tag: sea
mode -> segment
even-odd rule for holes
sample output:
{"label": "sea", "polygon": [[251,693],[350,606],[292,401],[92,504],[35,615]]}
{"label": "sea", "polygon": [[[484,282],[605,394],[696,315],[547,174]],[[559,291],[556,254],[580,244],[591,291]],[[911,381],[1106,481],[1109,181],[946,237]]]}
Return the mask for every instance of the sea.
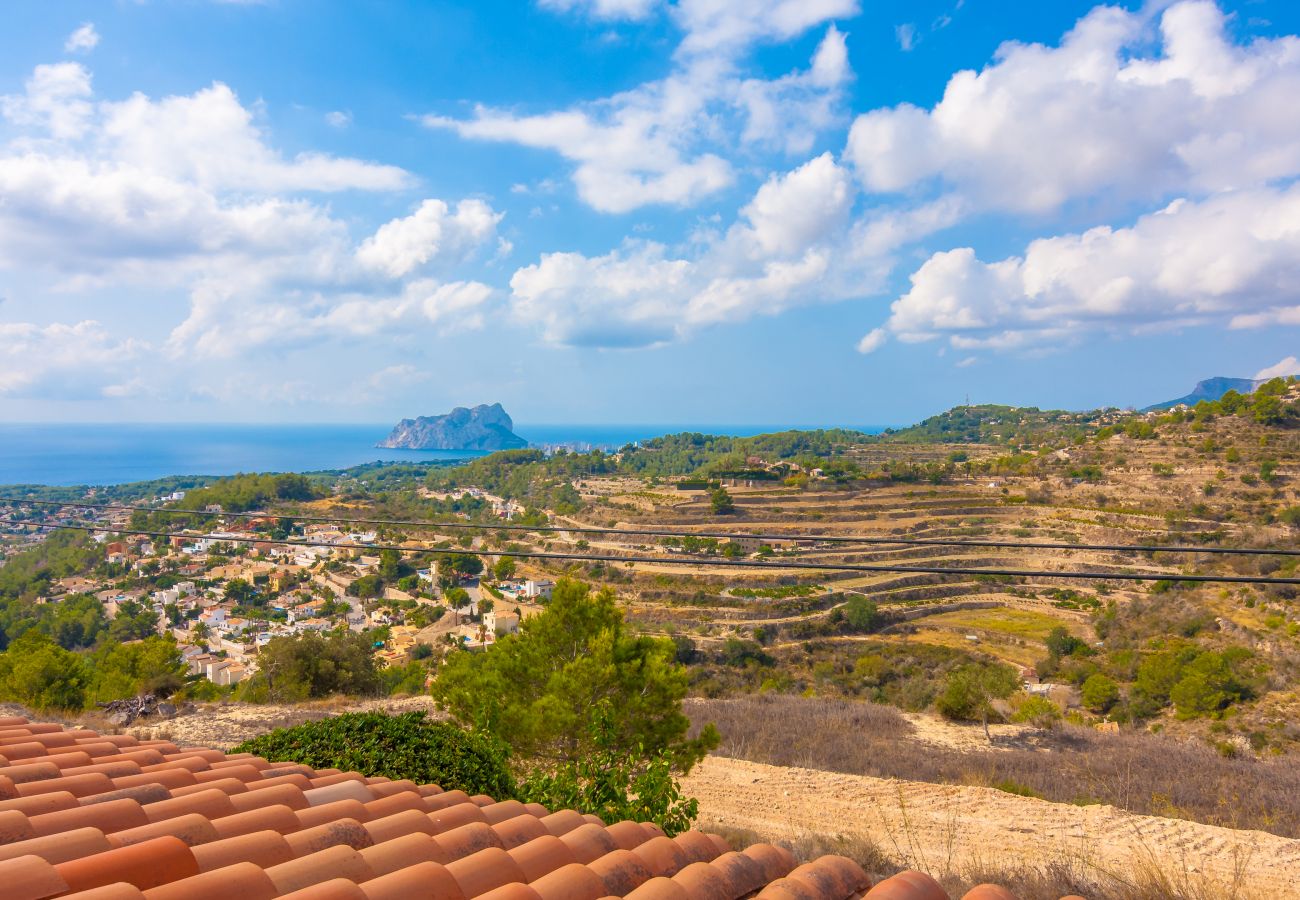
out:
{"label": "sea", "polygon": [[[0,424],[0,485],[30,484],[56,486],[121,484],[173,476],[234,474],[240,472],[305,472],[338,469],[379,461],[404,462],[454,461],[484,455],[472,451],[392,450],[374,446],[388,435],[392,425],[341,424]],[[734,436],[748,436],[792,427],[776,425],[676,425],[666,424],[612,425],[516,424],[516,433],[542,448],[613,449],[661,435],[685,431]]]}

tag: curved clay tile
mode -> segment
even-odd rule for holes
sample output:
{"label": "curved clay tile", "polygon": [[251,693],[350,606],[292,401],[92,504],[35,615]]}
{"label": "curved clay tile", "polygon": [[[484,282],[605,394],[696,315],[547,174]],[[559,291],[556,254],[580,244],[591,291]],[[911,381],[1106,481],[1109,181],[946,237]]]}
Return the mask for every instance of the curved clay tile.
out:
{"label": "curved clay tile", "polygon": [[420,810],[410,809],[370,820],[362,825],[371,836],[376,845],[405,835],[418,833],[428,835],[433,835],[435,828],[424,812]]}
{"label": "curved clay tile", "polygon": [[617,849],[589,864],[589,868],[602,879],[606,886],[606,895],[624,896],[650,879],[652,874],[635,854],[626,849]]}
{"label": "curved clay tile", "polygon": [[840,856],[824,856],[812,862],[799,866],[790,873],[788,878],[801,881],[814,886],[823,897],[833,896],[847,897],[867,891],[872,886],[869,877],[859,865],[846,857]]}
{"label": "curved clay tile", "polygon": [[36,837],[28,818],[24,813],[14,810],[0,811],[0,845],[9,844],[30,839]]}
{"label": "curved clay tile", "polygon": [[55,868],[72,890],[84,890],[122,881],[144,890],[198,874],[198,867],[190,848],[177,837],[163,836],[136,844],[57,864]]}
{"label": "curved clay tile", "polygon": [[573,851],[579,863],[589,863],[618,848],[616,841],[610,836],[604,827],[590,823],[586,823],[559,836],[560,840]]}
{"label": "curved clay tile", "polygon": [[553,835],[547,834],[507,851],[523,872],[525,881],[531,882],[563,866],[577,861],[571,849]]}
{"label": "curved clay tile", "polygon": [[116,787],[109,792],[78,798],[78,804],[83,806],[123,799],[131,799],[143,805],[168,799],[172,796],[171,791],[162,785],[152,782],[124,788]]}
{"label": "curved clay tile", "polygon": [[489,825],[497,824],[519,816],[529,814],[527,809],[519,800],[507,800],[490,804],[482,808],[485,819]]}
{"label": "curved clay tile", "polygon": [[30,820],[33,829],[38,836],[45,836],[83,827],[94,827],[108,833],[149,824],[150,820],[144,808],[135,800],[124,799],[32,816]]}
{"label": "curved clay tile", "polygon": [[550,833],[539,819],[527,811],[522,814],[490,826],[500,839],[503,848],[509,850]]}
{"label": "curved clay tile", "polygon": [[998,885],[985,883],[974,887],[962,896],[962,900],[1016,900],[1015,895],[1004,887]]}
{"label": "curved clay tile", "polygon": [[913,870],[906,870],[880,882],[865,895],[873,900],[949,900],[948,895],[936,881],[923,873]]}
{"label": "curved clay tile", "polygon": [[238,812],[245,812],[271,805],[282,805],[296,812],[305,809],[308,805],[301,788],[294,784],[286,783],[264,788],[254,784],[247,785],[248,789],[240,794],[233,794],[229,798],[233,808]]}
{"label": "curved clay tile", "polygon": [[652,839],[639,846],[633,851],[653,874],[657,876],[671,877],[691,862],[682,848],[667,837],[660,836]]}
{"label": "curved clay tile", "polygon": [[423,833],[415,833],[398,837],[362,850],[361,854],[376,876],[386,875],[399,870],[406,866],[422,862],[430,862],[442,865],[446,860],[445,853],[432,837]]}
{"label": "curved clay tile", "polygon": [[343,800],[352,800],[360,804],[375,800],[374,796],[363,782],[352,780],[345,780],[322,787],[315,787],[304,791],[304,796],[311,807],[321,806]]}
{"label": "curved clay tile", "polygon": [[710,862],[725,851],[720,851],[715,843],[706,834],[696,831],[686,831],[676,836],[672,839],[683,851],[692,862]]}
{"label": "curved clay tile", "polygon": [[725,876],[731,884],[734,896],[741,897],[759,891],[767,882],[762,865],[754,859],[741,853],[732,851],[717,857],[711,864],[714,868]]}
{"label": "curved clay tile", "polygon": [[541,900],[537,892],[529,885],[515,882],[493,890],[481,896],[478,900]]}
{"label": "curved clay tile", "polygon": [[481,822],[471,822],[448,830],[435,833],[435,839],[450,860],[459,859],[488,848],[503,849],[500,837],[491,827]]}
{"label": "curved clay tile", "polygon": [[465,792],[458,790],[435,792],[431,794],[424,794],[423,787],[421,791],[424,796],[425,807],[430,812],[434,812],[462,804],[471,802],[469,797]]}
{"label": "curved clay tile", "polygon": [[16,900],[40,900],[66,892],[69,887],[66,881],[50,863],[38,857],[28,855],[0,862],[0,884],[4,884],[6,898],[11,896]]}
{"label": "curved clay tile", "polygon": [[397,871],[362,883],[360,887],[367,900],[467,900],[459,885],[443,866],[432,862],[417,862]]}
{"label": "curved clay tile", "polygon": [[224,839],[266,830],[273,830],[282,834],[292,833],[301,830],[301,825],[293,810],[286,805],[273,803],[264,807],[239,812],[212,820],[214,828],[220,838]]}
{"label": "curved clay tile", "polygon": [[190,847],[218,840],[219,836],[212,821],[201,815],[194,813],[109,834],[109,840],[112,845],[118,847],[136,844],[166,835],[177,837]]}
{"label": "curved clay tile", "polygon": [[439,833],[446,832],[464,825],[474,823],[483,823],[486,827],[486,820],[480,807],[472,802],[466,801],[453,806],[444,808],[427,814]]}
{"label": "curved clay tile", "polygon": [[626,850],[631,850],[645,842],[649,837],[639,823],[628,820],[625,820],[608,825],[606,830],[615,841],[619,848]]}
{"label": "curved clay tile", "polygon": [[558,837],[566,833],[589,823],[579,814],[572,810],[561,810],[539,818],[539,820],[550,833]]}
{"label": "curved clay tile", "polygon": [[66,792],[53,792],[29,797],[16,797],[0,801],[0,810],[21,812],[28,816],[38,815],[59,810],[68,809],[81,805],[78,798]]}
{"label": "curved clay tile", "polygon": [[734,893],[733,886],[729,878],[707,862],[691,862],[671,879],[683,888],[692,900],[734,900],[738,895]]}
{"label": "curved clay tile", "polygon": [[0,861],[27,855],[37,856],[53,864],[92,855],[113,849],[105,834],[99,828],[85,827],[6,845],[0,846]]}
{"label": "curved clay tile", "polygon": [[286,862],[293,858],[292,851],[282,834],[273,830],[265,830],[223,839],[190,848],[202,874],[246,862],[263,869]]}
{"label": "curved clay tile", "polygon": [[684,887],[667,877],[656,877],[643,884],[627,895],[627,900],[692,900]]}
{"label": "curved clay tile", "polygon": [[529,884],[542,900],[598,900],[608,894],[605,882],[587,866],[575,863],[556,870]]}
{"label": "curved clay tile", "polygon": [[414,791],[405,791],[397,793],[390,794],[362,803],[371,819],[381,818],[398,813],[410,811],[417,811],[422,815],[427,813],[421,798]]}
{"label": "curved clay tile", "polygon": [[232,897],[241,900],[270,900],[278,895],[278,891],[263,867],[250,861],[246,861],[208,871],[146,891],[144,895],[147,900],[227,900]]}
{"label": "curved clay tile", "polygon": [[356,799],[349,798],[294,811],[302,829],[312,828],[332,821],[345,818],[364,823],[372,818],[364,805]]}
{"label": "curved clay tile", "polygon": [[286,900],[366,900],[365,894],[361,890],[354,882],[340,878],[320,883],[283,895]]}
{"label": "curved clay tile", "polygon": [[753,859],[763,867],[765,882],[770,882],[783,877],[793,870],[797,864],[791,852],[787,849],[770,844],[754,844],[742,851],[744,855]]}
{"label": "curved clay tile", "polygon": [[287,893],[334,879],[343,878],[356,882],[368,880],[376,876],[358,852],[350,847],[341,844],[270,867],[264,871],[281,893]]}
{"label": "curved clay tile", "polygon": [[296,856],[304,856],[337,846],[343,846],[356,851],[373,845],[373,840],[362,824],[354,819],[344,818],[285,835],[285,839]]}
{"label": "curved clay tile", "polygon": [[512,882],[521,882],[525,880],[523,870],[505,850],[495,847],[491,847],[448,863],[446,868],[460,886],[466,897],[475,897]]}

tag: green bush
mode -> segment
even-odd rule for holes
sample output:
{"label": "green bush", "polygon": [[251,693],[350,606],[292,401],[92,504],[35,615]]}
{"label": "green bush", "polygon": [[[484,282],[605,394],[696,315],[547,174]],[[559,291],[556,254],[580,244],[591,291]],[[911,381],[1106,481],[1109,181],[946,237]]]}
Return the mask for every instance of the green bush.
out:
{"label": "green bush", "polygon": [[499,800],[511,798],[517,792],[507,764],[508,751],[500,742],[484,734],[464,730],[449,722],[427,722],[423,711],[392,716],[376,713],[350,713],[285,729],[279,729],[238,745],[231,752],[256,754],[272,761],[290,761],[316,768],[334,768],[397,780],[408,779],[419,784],[437,783],[445,790],[461,789],[468,794],[487,794]]}

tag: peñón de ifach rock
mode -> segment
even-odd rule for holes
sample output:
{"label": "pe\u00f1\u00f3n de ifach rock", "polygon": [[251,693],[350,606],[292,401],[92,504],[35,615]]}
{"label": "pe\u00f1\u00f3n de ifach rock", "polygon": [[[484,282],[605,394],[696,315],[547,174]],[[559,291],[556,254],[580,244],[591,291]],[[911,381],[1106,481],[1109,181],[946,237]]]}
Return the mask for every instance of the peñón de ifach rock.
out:
{"label": "pe\u00f1\u00f3n de ifach rock", "polygon": [[469,450],[493,451],[528,447],[528,442],[514,433],[512,420],[499,403],[470,408],[458,407],[447,414],[404,419],[395,426],[389,436],[376,446],[383,448],[410,449]]}

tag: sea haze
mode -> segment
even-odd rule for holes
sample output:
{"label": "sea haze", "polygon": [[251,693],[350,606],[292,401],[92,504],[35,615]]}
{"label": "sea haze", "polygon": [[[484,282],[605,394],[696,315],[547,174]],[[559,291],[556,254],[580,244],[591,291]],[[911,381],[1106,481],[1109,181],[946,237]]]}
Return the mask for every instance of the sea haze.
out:
{"label": "sea haze", "polygon": [[[470,451],[424,451],[376,448],[375,444],[389,433],[389,425],[129,424],[0,424],[0,484],[111,485],[178,475],[227,475],[239,472],[300,472],[343,468],[375,461],[421,462],[473,458],[484,454]],[[540,446],[616,447],[668,433],[687,431],[744,436],[779,430],[787,426],[685,425],[519,425],[514,430],[521,436]]]}

